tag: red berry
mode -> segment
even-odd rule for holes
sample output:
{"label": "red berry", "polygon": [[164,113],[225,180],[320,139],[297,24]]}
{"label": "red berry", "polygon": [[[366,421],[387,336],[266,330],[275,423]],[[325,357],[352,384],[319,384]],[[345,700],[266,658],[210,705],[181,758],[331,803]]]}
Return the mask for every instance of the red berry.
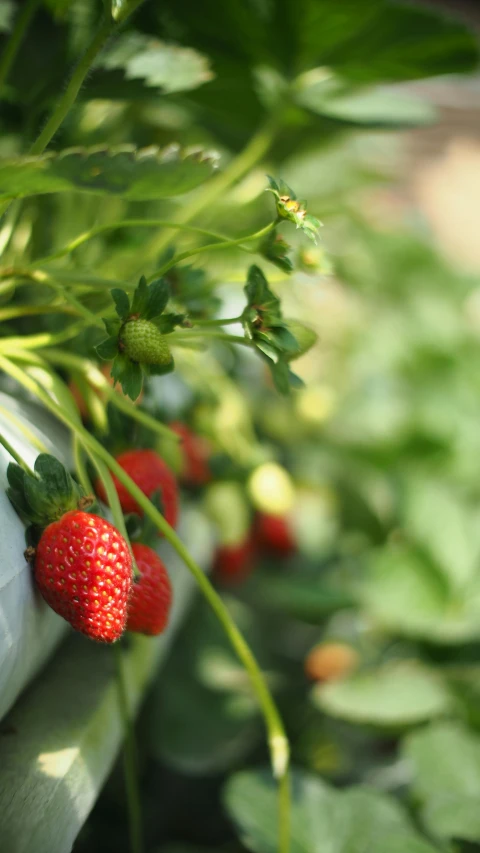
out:
{"label": "red berry", "polygon": [[184,482],[189,485],[198,486],[203,485],[211,480],[211,473],[208,464],[208,460],[211,454],[210,446],[206,440],[192,432],[187,425],[180,422],[174,422],[169,425],[172,430],[181,438],[181,448],[183,452],[183,468],[181,477]]}
{"label": "red berry", "polygon": [[133,583],[132,594],[129,604],[127,630],[151,636],[161,634],[167,626],[172,599],[172,590],[170,580],[166,569],[160,557],[149,547],[143,544],[133,544],[132,549],[141,577]]}
{"label": "red berry", "polygon": [[[163,514],[170,526],[175,527],[178,519],[178,489],[174,474],[161,457],[155,452],[151,450],[131,450],[117,456],[116,461],[149,499],[159,491]],[[113,476],[114,483],[117,491],[122,509],[124,513],[135,513],[143,517],[143,511],[124,486]],[[98,497],[106,503],[106,496],[103,484],[99,478],[94,486]]]}
{"label": "red berry", "polygon": [[256,533],[258,545],[266,551],[279,555],[288,555],[292,553],[296,550],[296,544],[288,518],[284,516],[263,513],[259,513],[256,520]]}
{"label": "red berry", "polygon": [[216,555],[214,570],[216,577],[221,581],[225,583],[239,583],[246,579],[251,573],[254,567],[254,551],[252,539],[249,535],[248,538],[239,543],[228,545],[223,545],[218,548]]}
{"label": "red berry", "polygon": [[43,532],[36,551],[34,570],[35,580],[41,594],[52,609],[70,623],[74,629],[95,640],[113,642],[121,636],[125,628],[127,616],[127,606],[132,584],[132,562],[127,543],[115,527],[107,521],[89,513],[73,510],[63,515],[61,519],[50,524]]}

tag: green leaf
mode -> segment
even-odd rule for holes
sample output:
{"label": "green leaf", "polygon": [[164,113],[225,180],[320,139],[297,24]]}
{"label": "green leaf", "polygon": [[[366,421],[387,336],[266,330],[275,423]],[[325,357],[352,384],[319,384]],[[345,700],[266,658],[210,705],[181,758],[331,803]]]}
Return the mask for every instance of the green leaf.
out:
{"label": "green leaf", "polygon": [[376,89],[356,91],[350,89],[337,79],[331,76],[324,80],[320,80],[295,91],[295,102],[315,113],[350,124],[374,127],[391,127],[396,128],[420,126],[433,123],[436,117],[436,110],[430,103],[419,98],[386,89]]}
{"label": "green leaf", "polygon": [[300,321],[287,319],[286,321],[288,330],[291,332],[295,340],[296,347],[287,357],[289,361],[295,360],[310,350],[318,341],[318,336],[315,331]]}
{"label": "green leaf", "polygon": [[457,643],[480,637],[480,578],[476,578],[461,591],[453,593],[443,572],[423,555],[415,553],[411,548],[386,548],[372,556],[369,562],[367,575],[361,591],[363,603],[370,617],[382,627],[407,636],[425,638],[432,642]]}
{"label": "green leaf", "polygon": [[368,84],[391,80],[400,81],[473,70],[478,62],[478,48],[475,35],[468,26],[441,11],[387,0],[285,0],[273,3],[228,3],[218,4],[217,0],[204,0],[201,17],[195,0],[185,0],[179,7],[178,0],[165,0],[162,7],[171,18],[172,26],[181,27],[183,41],[216,58],[226,54],[242,66],[246,77],[248,67],[269,65],[291,78],[292,69],[301,71],[318,67],[332,69],[350,81]]}
{"label": "green leaf", "polygon": [[143,383],[143,374],[141,366],[137,363],[131,361],[124,353],[118,353],[115,358],[112,365],[111,375],[114,380],[114,383],[119,382],[122,388],[123,392],[133,400],[137,399],[142,389]]}
{"label": "green leaf", "polygon": [[147,306],[149,298],[149,290],[145,276],[141,276],[133,297],[131,313],[136,315],[137,314],[143,316]]}
{"label": "green leaf", "polygon": [[149,286],[148,299],[144,315],[143,315],[145,319],[152,320],[162,314],[170,298],[170,285],[165,279],[160,279],[155,281]]}
{"label": "green leaf", "polygon": [[448,712],[451,702],[451,697],[440,678],[432,671],[413,661],[402,661],[387,664],[380,668],[355,674],[344,680],[316,686],[311,694],[315,704],[325,712],[335,717],[357,723],[367,723],[380,726],[403,726],[421,722]]}
{"label": "green leaf", "polygon": [[480,535],[478,523],[478,511],[472,504],[458,494],[448,482],[417,476],[412,476],[406,481],[405,500],[405,525],[416,542],[422,546],[439,568],[441,568],[452,587],[461,590],[478,572],[480,557]]}
{"label": "green leaf", "polygon": [[[376,853],[435,853],[436,848],[421,837],[411,824],[405,811],[393,798],[365,787],[357,786],[338,791],[311,775],[298,771],[293,774],[290,853]],[[238,829],[242,843],[253,853],[278,853],[278,788],[269,775],[260,771],[240,772],[229,779],[225,791],[225,802],[228,813]]]}
{"label": "green leaf", "polygon": [[165,43],[143,34],[135,32],[127,32],[120,36],[109,50],[105,52],[101,59],[101,65],[107,69],[122,69],[127,79],[141,78],[147,86],[160,88],[167,93],[184,91],[193,89],[213,79],[213,73],[210,69],[208,59],[192,49]]}
{"label": "green leaf", "polygon": [[275,363],[270,361],[269,364],[270,369],[275,386],[278,392],[284,395],[289,394],[291,389],[291,376],[295,375],[291,373],[287,364],[284,360],[280,359]]}
{"label": "green leaf", "polygon": [[186,316],[185,314],[167,313],[160,316],[153,320],[154,323],[162,334],[167,334],[173,331],[175,327],[182,324]]}
{"label": "green leaf", "polygon": [[276,326],[271,329],[270,334],[279,350],[284,353],[290,355],[298,353],[299,345],[295,337],[287,327],[283,326]]}
{"label": "green leaf", "polygon": [[281,235],[280,236],[276,230],[272,230],[267,236],[260,245],[258,251],[262,254],[264,258],[268,260],[283,271],[289,274],[293,271],[293,263],[287,255],[291,248]]}
{"label": "green leaf", "polygon": [[274,343],[269,342],[265,335],[255,335],[255,344],[257,348],[270,360],[274,363],[277,363],[279,358],[278,350]]}
{"label": "green leaf", "polygon": [[122,325],[121,320],[109,318],[102,318],[106,330],[109,337],[113,336],[118,337],[118,334]]}
{"label": "green leaf", "polygon": [[169,197],[189,191],[204,182],[213,172],[215,165],[215,156],[201,151],[181,152],[178,147],[172,146],[161,151],[155,148],[139,149],[129,146],[107,149],[71,149],[61,152],[52,152],[36,157],[27,157],[0,161],[0,197],[14,198],[43,193],[64,192],[74,190],[96,194],[113,194],[133,200],[145,200]]}
{"label": "green leaf", "polygon": [[480,799],[480,737],[465,728],[457,722],[437,723],[410,735],[403,743],[402,752],[413,772],[413,793],[420,803],[423,822],[432,836],[444,839],[461,839],[480,842],[480,811],[478,807]]}
{"label": "green leaf", "polygon": [[253,265],[249,268],[245,292],[248,300],[248,304],[252,306],[261,306],[266,300],[269,304],[275,302],[280,305],[279,301],[269,289],[267,280],[261,269],[257,265]]}
{"label": "green leaf", "polygon": [[102,359],[106,361],[110,361],[114,359],[118,352],[118,335],[116,336],[112,336],[104,340],[103,342],[96,346],[95,350],[98,356]]}
{"label": "green leaf", "polygon": [[256,571],[249,583],[249,597],[257,602],[263,608],[276,610],[308,623],[317,624],[322,624],[326,616],[337,611],[353,607],[355,600],[351,594],[333,579],[328,579],[301,575],[300,573],[279,575],[263,574]]}
{"label": "green leaf", "polygon": [[118,315],[121,319],[126,319],[130,313],[130,303],[129,298],[126,292],[119,288],[115,288],[110,291],[113,300],[115,304],[116,311]]}

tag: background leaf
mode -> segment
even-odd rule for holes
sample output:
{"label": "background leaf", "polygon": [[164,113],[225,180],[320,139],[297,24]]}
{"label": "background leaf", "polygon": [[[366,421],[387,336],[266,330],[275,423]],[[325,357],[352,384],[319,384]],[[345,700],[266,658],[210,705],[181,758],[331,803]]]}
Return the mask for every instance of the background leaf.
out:
{"label": "background leaf", "polygon": [[212,79],[214,75],[209,66],[208,59],[192,49],[162,42],[137,32],[127,32],[120,36],[114,44],[102,57],[101,64],[107,69],[123,69],[127,79],[141,78],[147,86],[160,88],[165,92],[177,92],[192,89]]}
{"label": "background leaf", "polygon": [[435,119],[436,113],[434,108],[430,103],[419,98],[399,92],[386,89],[375,89],[364,91],[350,91],[338,82],[326,80],[306,87],[295,95],[295,102],[316,113],[347,123],[375,127],[391,127],[398,128],[419,126],[432,123]]}
{"label": "background leaf", "polygon": [[[399,805],[392,799],[367,788],[356,787],[343,791],[336,791],[318,778],[297,771],[293,778],[293,796],[291,853],[360,853],[435,853],[435,848],[417,834]],[[232,777],[226,786],[225,799],[228,812],[237,825],[246,848],[256,853],[278,853],[278,795],[276,787],[267,773],[255,772],[243,772]]]}
{"label": "background leaf", "polygon": [[385,665],[381,668],[358,673],[343,680],[315,687],[312,694],[315,703],[325,712],[339,718],[359,723],[369,723],[382,726],[410,725],[442,714],[447,711],[451,703],[451,698],[446,687],[435,673],[416,662],[402,661]]}
{"label": "background leaf", "polygon": [[478,808],[480,797],[480,738],[458,723],[436,723],[410,735],[403,745],[402,753],[413,769],[413,794],[420,800],[423,820],[429,832],[440,838],[459,838],[480,841],[480,812]]}
{"label": "background leaf", "polygon": [[42,193],[62,192],[74,189],[87,193],[120,195],[132,200],[164,198],[186,192],[194,188],[211,176],[215,163],[213,155],[202,152],[182,153],[175,145],[161,151],[155,148],[137,150],[131,146],[122,146],[121,148],[101,149],[70,149],[63,152],[46,154],[42,156],[0,161],[0,197],[20,197]]}

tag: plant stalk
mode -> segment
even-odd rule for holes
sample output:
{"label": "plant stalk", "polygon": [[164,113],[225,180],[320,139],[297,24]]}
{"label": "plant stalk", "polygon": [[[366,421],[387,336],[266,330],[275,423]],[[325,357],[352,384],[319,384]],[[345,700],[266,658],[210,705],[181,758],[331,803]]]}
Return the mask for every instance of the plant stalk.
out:
{"label": "plant stalk", "polygon": [[[182,252],[176,255],[153,273],[146,279],[149,282],[161,277],[169,270],[180,262],[191,257],[208,252],[221,250],[236,246],[245,249],[241,244],[247,242],[260,239],[268,234],[276,225],[275,221],[270,223],[262,229],[252,235],[236,239],[232,239],[220,242],[209,244]],[[247,249],[248,253],[253,250]]]}
{"label": "plant stalk", "polygon": [[27,473],[35,476],[33,472],[28,465],[18,453],[8,440],[0,432],[0,443],[20,467]]}

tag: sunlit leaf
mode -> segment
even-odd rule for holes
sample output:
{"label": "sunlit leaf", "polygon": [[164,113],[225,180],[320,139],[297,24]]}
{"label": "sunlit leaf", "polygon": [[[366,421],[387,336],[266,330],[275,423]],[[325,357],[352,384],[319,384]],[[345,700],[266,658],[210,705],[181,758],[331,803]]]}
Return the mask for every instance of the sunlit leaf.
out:
{"label": "sunlit leaf", "polygon": [[123,34],[102,57],[101,64],[107,69],[122,69],[127,79],[141,78],[147,86],[160,88],[166,92],[177,92],[192,89],[212,79],[213,75],[206,58],[193,49],[163,42],[137,32],[129,32]]}
{"label": "sunlit leaf", "polygon": [[423,820],[427,829],[435,837],[480,841],[480,812],[478,805],[480,798],[480,737],[455,721],[434,724],[409,736],[403,747],[403,755],[408,761],[413,774],[413,793],[420,802]]}
{"label": "sunlit leaf", "polygon": [[451,698],[440,678],[432,671],[413,661],[394,662],[377,669],[357,673],[343,680],[315,687],[312,695],[316,704],[330,715],[354,722],[388,726],[407,725],[420,722],[445,713],[451,704]]}

